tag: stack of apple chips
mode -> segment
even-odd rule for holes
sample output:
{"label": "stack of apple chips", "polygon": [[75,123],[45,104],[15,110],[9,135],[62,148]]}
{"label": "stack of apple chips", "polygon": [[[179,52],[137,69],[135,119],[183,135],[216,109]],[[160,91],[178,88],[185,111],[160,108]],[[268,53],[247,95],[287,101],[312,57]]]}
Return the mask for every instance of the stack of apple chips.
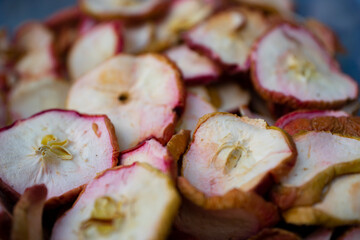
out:
{"label": "stack of apple chips", "polygon": [[356,116],[359,108],[357,82],[342,71],[334,56],[344,50],[332,29],[313,19],[299,19],[294,12],[295,6],[291,0],[123,0],[115,1],[80,0],[76,6],[61,10],[43,21],[26,22],[19,27],[10,39],[5,30],[0,31],[0,169],[0,239],[166,239],[211,240],[234,239],[360,239],[360,118]]}

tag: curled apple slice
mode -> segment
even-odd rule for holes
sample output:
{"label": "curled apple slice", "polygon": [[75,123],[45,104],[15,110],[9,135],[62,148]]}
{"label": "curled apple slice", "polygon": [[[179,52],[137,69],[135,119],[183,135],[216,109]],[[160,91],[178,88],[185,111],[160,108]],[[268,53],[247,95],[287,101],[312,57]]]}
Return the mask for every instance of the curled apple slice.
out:
{"label": "curled apple slice", "polygon": [[255,236],[252,237],[247,240],[298,240],[302,239],[302,238],[294,233],[288,231],[283,229],[275,228],[269,228],[263,230]]}
{"label": "curled apple slice", "polygon": [[124,54],[120,54],[106,62],[82,77],[72,86],[68,98],[68,108],[88,113],[99,113],[108,115],[115,127],[120,148],[122,150],[128,149],[149,138],[154,137],[162,143],[166,143],[171,137],[174,131],[175,124],[177,117],[176,111],[182,109],[184,102],[184,90],[179,73],[175,66],[163,56],[155,54],[148,54],[137,56],[132,56]]}
{"label": "curled apple slice", "polygon": [[116,165],[119,151],[113,126],[108,118],[102,115],[82,115],[74,111],[56,110],[50,110],[35,115],[27,119],[18,121],[6,128],[0,130],[1,153],[0,160],[0,196],[6,200],[18,198],[27,188],[36,184],[45,184],[48,190],[48,194],[46,203],[48,207],[54,207],[71,200],[79,193],[83,186],[100,172]]}
{"label": "curled apple slice", "polygon": [[200,50],[211,58],[220,63],[230,71],[233,72],[240,72],[247,71],[250,67],[250,51],[253,44],[258,37],[267,29],[268,25],[266,20],[262,13],[244,8],[233,8],[216,14],[194,28],[187,33],[185,39],[189,46]]}
{"label": "curled apple slice", "polygon": [[336,62],[317,41],[309,31],[304,28],[287,23],[280,23],[265,34],[257,43],[252,52],[252,78],[255,88],[260,95],[267,100],[275,103],[282,104],[294,108],[328,108],[342,105],[349,100],[356,99],[358,94],[358,86],[356,82],[348,76],[342,73],[338,67]]}
{"label": "curled apple slice", "polygon": [[281,180],[281,184],[274,189],[272,193],[272,197],[275,203],[282,209],[287,209],[291,207],[309,205],[319,202],[322,199],[326,185],[331,182],[333,178],[340,175],[352,173],[360,172],[360,138],[348,137],[328,132],[309,132],[296,135],[294,139],[298,152],[298,157],[295,165],[288,175]]}
{"label": "curled apple slice", "polygon": [[[130,166],[120,167],[108,170],[97,177],[91,182],[87,186],[71,209],[62,217],[57,221],[53,229],[51,238],[52,240],[63,239],[148,239],[156,239],[160,240],[165,239],[170,229],[172,221],[180,204],[180,199],[174,186],[170,178],[164,174],[146,164],[140,163],[136,163]],[[151,200],[151,207],[149,204]]]}
{"label": "curled apple slice", "polygon": [[69,82],[52,77],[44,77],[44,78],[33,80],[22,80],[17,83],[11,90],[8,96],[8,103],[10,115],[12,121],[29,117],[34,114],[42,111],[55,108],[64,109],[66,100],[67,94],[70,88]]}
{"label": "curled apple slice", "polygon": [[321,202],[315,204],[311,206],[305,206],[292,208],[284,212],[283,215],[286,222],[298,225],[322,225],[327,227],[331,227],[352,224],[360,224],[360,188],[359,190],[360,182],[360,174],[350,174],[352,175],[347,175],[336,178],[329,186],[325,193],[326,195],[322,198]]}
{"label": "curled apple slice", "polygon": [[191,49],[185,45],[179,45],[181,46],[174,47],[166,51],[165,55],[176,64],[182,73],[182,75],[186,84],[200,84],[198,83],[205,84],[218,80],[220,74],[220,70],[216,64],[213,61]]}
{"label": "curled apple slice", "polygon": [[86,33],[80,36],[80,37],[73,46],[70,51],[68,59],[68,69],[71,77],[74,81],[87,72],[91,70],[105,61],[114,56],[121,51],[123,47],[123,43],[121,26],[120,22],[110,22],[108,23],[104,23],[96,26]]}
{"label": "curled apple slice", "polygon": [[104,0],[100,1],[96,0],[80,0],[79,4],[81,9],[86,13],[100,19],[118,18],[131,19],[144,19],[153,15],[161,11],[170,1],[168,0],[145,0],[147,1],[139,0],[119,0],[115,1],[111,0]]}

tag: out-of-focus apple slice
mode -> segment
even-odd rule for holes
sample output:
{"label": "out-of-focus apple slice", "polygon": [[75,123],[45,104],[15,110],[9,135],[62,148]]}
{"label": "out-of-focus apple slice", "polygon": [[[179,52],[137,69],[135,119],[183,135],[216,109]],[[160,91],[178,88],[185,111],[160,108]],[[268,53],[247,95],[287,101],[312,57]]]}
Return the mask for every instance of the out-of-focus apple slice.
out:
{"label": "out-of-focus apple slice", "polygon": [[185,100],[184,87],[177,69],[171,62],[161,55],[153,54],[148,54],[137,56],[133,56],[125,54],[121,54],[104,63],[81,78],[77,80],[72,87],[68,96],[67,107],[81,112],[92,113],[99,113],[108,115],[115,127],[119,144],[121,150],[125,150],[135,146],[142,141],[153,137],[164,144],[170,139],[173,134],[177,117],[177,111],[182,109]]}
{"label": "out-of-focus apple slice", "polygon": [[172,48],[166,51],[165,55],[176,64],[182,73],[183,78],[186,84],[206,84],[218,80],[219,76],[220,76],[221,72],[219,68],[213,61],[191,49],[185,45],[181,45]]}
{"label": "out-of-focus apple slice", "polygon": [[195,128],[200,118],[207,114],[212,113],[217,111],[217,110],[212,104],[201,97],[189,92],[186,97],[185,110],[180,119],[178,123],[176,128],[178,131],[182,129],[187,130],[193,131]]}
{"label": "out-of-focus apple slice", "polygon": [[207,88],[207,87],[200,85],[196,86],[187,86],[186,91],[196,95],[209,102],[211,102],[212,101],[210,96],[209,91]]}
{"label": "out-of-focus apple slice", "polygon": [[291,16],[295,8],[295,4],[293,0],[234,0],[234,1],[239,3],[261,8],[267,11],[279,13],[285,16]]}
{"label": "out-of-focus apple slice", "polygon": [[328,132],[306,132],[308,133],[299,134],[293,137],[298,151],[298,157],[295,165],[287,176],[283,177],[279,186],[275,187],[272,193],[272,197],[275,203],[282,209],[287,209],[291,207],[310,205],[320,201],[322,199],[326,185],[331,182],[333,178],[345,174],[360,172],[360,138],[348,137]]}
{"label": "out-of-focus apple slice", "polygon": [[173,175],[175,166],[174,165],[174,161],[172,157],[167,150],[161,143],[154,139],[150,139],[133,149],[131,149],[122,153],[120,159],[120,163],[123,165],[131,165],[136,162],[143,162],[147,163],[153,167],[162,171],[162,172],[171,176]]}
{"label": "out-of-focus apple slice", "polygon": [[31,240],[35,239],[42,240],[43,236],[42,220],[44,205],[46,200],[47,194],[47,190],[46,186],[42,184],[33,186],[26,189],[14,208],[13,215],[13,222],[11,234],[11,240]]}
{"label": "out-of-focus apple slice", "polygon": [[61,9],[54,13],[44,21],[45,25],[52,29],[56,29],[65,25],[70,24],[71,24],[78,21],[81,17],[81,12],[78,6],[71,6]]}
{"label": "out-of-focus apple slice", "polygon": [[329,27],[315,19],[307,19],[305,22],[305,26],[321,41],[326,49],[329,53],[329,54],[334,55],[339,52],[341,53],[345,51],[343,46],[342,46],[340,41],[336,35]]}
{"label": "out-of-focus apple slice", "polygon": [[342,73],[338,67],[336,62],[327,52],[312,34],[305,28],[288,23],[280,23],[265,34],[258,42],[255,46],[252,52],[252,79],[256,90],[266,100],[279,104],[283,104],[289,107],[295,108],[329,108],[343,105],[349,100],[356,99],[358,94],[358,86],[356,82],[348,76]]}
{"label": "out-of-focus apple slice", "polygon": [[307,240],[331,240],[332,235],[333,233],[333,229],[324,228],[320,228],[309,235],[304,239]]}
{"label": "out-of-focus apple slice", "polygon": [[96,0],[80,0],[79,4],[82,11],[86,13],[99,19],[116,19],[120,18],[129,19],[144,19],[152,16],[162,11],[170,2],[169,0],[148,0],[144,1],[140,0],[116,0],[118,1],[110,0],[104,0],[100,1]]}
{"label": "out-of-focus apple slice", "polygon": [[136,54],[145,52],[148,48],[150,44],[153,40],[155,32],[155,24],[152,22],[147,22],[138,26],[124,26],[124,51],[125,53]]}
{"label": "out-of-focus apple slice", "polygon": [[42,111],[55,108],[64,109],[66,104],[67,94],[70,88],[70,83],[64,80],[58,79],[50,76],[39,79],[33,80],[22,80],[17,83],[11,90],[8,96],[8,105],[11,119],[14,121],[15,120],[21,119],[29,117],[34,114]]}
{"label": "out-of-focus apple slice", "polygon": [[244,191],[256,191],[265,185],[269,184],[273,181],[278,182],[280,178],[287,174],[295,163],[296,157],[296,149],[291,139],[280,129],[268,126],[265,121],[243,117],[237,117],[236,115],[223,113],[212,113],[201,118],[193,135],[192,143],[183,158],[183,163],[182,174],[189,182],[208,196],[221,195],[235,188]]}
{"label": "out-of-focus apple slice", "polygon": [[360,108],[360,102],[358,100],[354,100],[356,101],[353,101],[347,104],[340,109],[340,110],[345,112],[349,114],[349,115],[358,116]]}
{"label": "out-of-focus apple slice", "polygon": [[6,103],[5,102],[5,97],[1,90],[0,91],[0,128],[1,128],[6,125],[7,121],[7,116],[8,116]]}
{"label": "out-of-focus apple slice", "polygon": [[188,45],[199,50],[224,66],[229,72],[233,73],[247,71],[250,67],[250,51],[255,41],[260,35],[264,33],[268,26],[266,19],[261,12],[244,8],[233,8],[216,14],[194,28],[187,33],[185,39]]}
{"label": "out-of-focus apple slice", "polygon": [[297,235],[291,232],[287,231],[283,229],[275,228],[269,228],[263,230],[255,236],[252,237],[247,240],[301,240],[300,236]]}
{"label": "out-of-focus apple slice", "polygon": [[17,30],[15,34],[15,42],[16,46],[25,51],[29,51],[42,49],[51,45],[54,40],[54,37],[52,33],[43,23],[37,22],[33,21],[35,22],[28,22],[20,26]]}
{"label": "out-of-focus apple slice", "polygon": [[0,239],[5,240],[11,239],[10,238],[11,231],[12,225],[12,219],[11,215],[7,212],[0,202]]}
{"label": "out-of-focus apple slice", "polygon": [[360,226],[356,226],[354,227],[353,227],[345,231],[345,233],[340,236],[337,240],[356,240],[360,239]]}
{"label": "out-of-focus apple slice", "polygon": [[18,121],[6,128],[0,130],[0,150],[1,154],[0,159],[0,197],[7,199],[17,199],[29,187],[38,184],[45,184],[48,190],[48,194],[46,203],[49,208],[55,207],[74,199],[81,190],[83,185],[87,183],[100,172],[116,165],[119,151],[113,126],[108,118],[103,115],[82,115],[74,111],[56,110],[50,110],[35,115],[27,119]]}
{"label": "out-of-focus apple slice", "polygon": [[118,53],[122,51],[123,46],[122,29],[120,22],[108,22],[96,26],[86,33],[79,38],[73,46],[70,51],[68,61],[68,68],[70,75],[73,80],[77,79],[84,74],[104,62],[108,59],[114,56]]}
{"label": "out-of-focus apple slice", "polygon": [[[327,227],[331,227],[352,224],[360,224],[360,188],[359,190],[360,183],[360,174],[352,174],[339,177],[332,181],[325,193],[326,194],[322,199],[322,201],[311,206],[303,206],[292,208],[284,212],[283,215],[286,222],[298,225],[322,225]],[[347,151],[343,151],[343,153],[347,153]]]}
{"label": "out-of-focus apple slice", "polygon": [[250,106],[244,105],[243,105],[239,107],[239,112],[241,116],[250,118],[255,119],[262,119],[267,122],[270,126],[273,126],[275,122],[274,121],[271,117],[266,115],[262,115],[258,113],[252,112],[249,107]]}
{"label": "out-of-focus apple slice", "polygon": [[219,112],[237,112],[240,106],[245,106],[249,105],[250,101],[250,94],[246,90],[242,89],[238,83],[234,82],[223,82],[218,84],[208,86],[208,90],[211,98],[211,103],[217,108]]}
{"label": "out-of-focus apple slice", "polygon": [[[130,166],[126,166],[108,170],[89,183],[72,208],[62,217],[57,221],[54,227],[51,238],[52,240],[63,239],[147,239],[156,239],[160,240],[165,239],[170,229],[172,221],[175,216],[180,203],[180,199],[174,186],[170,178],[164,174],[144,163],[136,163]],[[151,206],[148,205],[150,200]]]}
{"label": "out-of-focus apple slice", "polygon": [[97,20],[92,18],[88,16],[82,16],[79,23],[78,28],[79,35],[83,35],[89,31],[98,24],[98,22]]}

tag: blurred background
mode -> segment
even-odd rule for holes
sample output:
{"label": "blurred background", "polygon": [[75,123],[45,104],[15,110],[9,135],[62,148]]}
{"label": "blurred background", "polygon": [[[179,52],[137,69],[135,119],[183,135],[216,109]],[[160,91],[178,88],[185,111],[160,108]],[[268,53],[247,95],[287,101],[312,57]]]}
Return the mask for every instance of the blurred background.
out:
{"label": "blurred background", "polygon": [[[297,8],[297,12],[304,17],[313,17],[329,25],[339,36],[343,45],[347,48],[347,53],[338,57],[344,71],[360,82],[360,0],[296,0]],[[26,19],[43,19],[50,14],[63,7],[74,5],[76,0],[0,0],[0,26],[13,29]]]}

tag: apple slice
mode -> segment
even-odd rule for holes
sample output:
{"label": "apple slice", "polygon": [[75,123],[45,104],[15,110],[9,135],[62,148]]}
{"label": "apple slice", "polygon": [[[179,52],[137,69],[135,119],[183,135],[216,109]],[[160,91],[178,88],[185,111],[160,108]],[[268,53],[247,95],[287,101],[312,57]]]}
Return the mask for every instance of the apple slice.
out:
{"label": "apple slice", "polygon": [[[122,28],[120,22],[109,22],[98,25],[94,27],[89,31],[85,34],[80,37],[73,46],[70,51],[68,59],[68,69],[71,77],[74,81],[87,72],[91,70],[105,61],[110,58],[114,56],[122,50],[123,45],[122,32]],[[96,47],[94,50],[94,45]]]}
{"label": "apple slice", "polygon": [[138,26],[125,26],[124,29],[124,52],[126,53],[135,54],[142,53],[146,51],[153,40],[155,32],[155,24],[152,22],[147,22]]}
{"label": "apple slice", "polygon": [[331,132],[306,132],[308,133],[299,134],[293,137],[298,151],[298,157],[295,165],[288,175],[282,178],[281,184],[274,189],[272,193],[272,197],[275,203],[282,209],[287,209],[291,207],[309,205],[321,201],[326,185],[331,182],[333,178],[345,174],[360,172],[360,138],[350,137],[329,133]]}
{"label": "apple slice", "polygon": [[280,23],[267,32],[257,43],[252,52],[252,79],[256,90],[266,100],[279,104],[283,104],[294,109],[301,108],[329,108],[343,105],[349,100],[356,99],[358,94],[358,86],[356,82],[348,76],[342,73],[338,67],[336,62],[326,51],[311,33],[305,28],[288,23]]}
{"label": "apple slice", "polygon": [[178,123],[176,128],[178,131],[182,129],[187,130],[193,131],[195,128],[200,118],[207,114],[215,112],[217,112],[217,109],[210,103],[201,97],[190,92],[187,94],[186,101],[186,107],[184,112]]}
{"label": "apple slice", "polygon": [[359,112],[360,108],[360,102],[357,100],[350,102],[346,105],[341,108],[340,110],[345,112],[349,114],[350,115],[357,116]]}
{"label": "apple slice", "polygon": [[30,22],[27,22],[19,27],[16,32],[15,35],[15,42],[16,46],[24,51],[29,51],[42,49],[45,47],[49,47],[52,43],[54,40],[54,36],[52,32],[42,23],[34,21]]}
{"label": "apple slice", "polygon": [[356,240],[360,239],[360,226],[356,226],[354,227],[353,227],[349,229],[343,234],[337,239],[339,240]]}
{"label": "apple slice", "polygon": [[69,91],[70,87],[70,83],[64,80],[62,80],[52,77],[45,77],[40,79],[32,80],[20,80],[11,90],[8,96],[8,104],[9,108],[10,116],[12,120],[16,120],[25,118],[29,117],[34,114],[44,110],[55,108],[64,109],[68,91]]}
{"label": "apple slice", "polygon": [[334,230],[332,229],[324,228],[320,228],[309,235],[304,239],[307,240],[331,240],[332,235]]}
{"label": "apple slice", "polygon": [[99,113],[108,115],[115,127],[119,144],[122,151],[135,146],[142,141],[154,137],[164,145],[172,136],[177,118],[177,111],[182,109],[184,102],[184,88],[178,70],[171,62],[161,55],[153,54],[147,54],[138,56],[134,56],[123,54],[119,54],[82,77],[73,85],[68,96],[67,107],[81,112],[92,113]]}
{"label": "apple slice", "polygon": [[82,15],[80,10],[78,6],[71,6],[59,10],[48,17],[47,18],[44,22],[46,26],[50,28],[55,30],[64,26],[65,25],[72,24],[78,22]]}
{"label": "apple slice", "polygon": [[264,9],[265,10],[271,12],[275,12],[281,14],[285,16],[291,16],[295,8],[295,4],[293,0],[234,0],[234,1],[239,3]]}
{"label": "apple slice", "polygon": [[250,66],[250,51],[255,41],[268,27],[268,25],[265,17],[261,12],[247,9],[245,8],[233,8],[216,14],[194,28],[187,33],[185,39],[188,45],[193,48],[200,50],[211,58],[220,63],[231,73],[242,72],[249,70]]}
{"label": "apple slice", "polygon": [[164,174],[144,163],[136,163],[132,165],[111,169],[103,173],[90,182],[80,196],[72,208],[62,217],[57,221],[53,229],[51,238],[52,240],[63,239],[148,239],[166,239],[166,236],[170,229],[172,220],[175,216],[180,203],[180,199],[174,186],[170,178]]}
{"label": "apple slice", "polygon": [[166,51],[165,55],[176,64],[182,73],[183,78],[186,84],[205,84],[216,81],[220,76],[221,73],[219,68],[213,61],[191,49],[185,45],[181,45],[172,48]]}
{"label": "apple slice", "polygon": [[0,202],[0,239],[5,240],[11,239],[10,238],[11,231],[12,225],[12,219],[11,215],[7,212]]}
{"label": "apple slice", "polygon": [[266,115],[262,115],[251,111],[249,107],[247,105],[243,105],[239,107],[239,112],[241,116],[250,118],[255,119],[262,119],[267,122],[270,126],[272,126],[274,125],[274,121],[272,117]]}
{"label": "apple slice", "polygon": [[85,34],[98,24],[98,22],[97,20],[92,18],[88,16],[82,16],[79,23],[78,27],[78,31],[79,35],[83,35]]}
{"label": "apple slice", "polygon": [[287,231],[283,229],[275,228],[269,228],[263,230],[255,236],[252,237],[247,240],[301,240],[300,236],[297,235],[291,232]]}
{"label": "apple slice", "polygon": [[103,115],[82,115],[74,111],[56,110],[50,110],[35,115],[27,119],[18,121],[6,128],[0,130],[0,150],[1,154],[0,159],[0,195],[6,202],[10,199],[16,200],[27,188],[36,184],[45,184],[48,190],[46,205],[51,208],[72,200],[81,190],[83,186],[100,172],[116,165],[119,151],[113,126],[108,118]]}
{"label": "apple slice", "polygon": [[1,128],[6,125],[7,121],[7,115],[8,115],[7,111],[7,107],[5,102],[5,98],[4,95],[0,89],[0,128]]}
{"label": "apple slice", "polygon": [[294,145],[291,139],[280,129],[273,127],[269,127],[263,120],[251,119],[244,117],[237,117],[236,115],[224,113],[212,113],[201,118],[193,135],[192,142],[187,152],[183,158],[183,163],[182,174],[189,182],[208,196],[222,195],[233,189],[239,189],[243,191],[255,191],[267,184],[279,181],[282,176],[286,175],[295,163],[297,153]]}
{"label": "apple slice", "polygon": [[250,101],[250,93],[243,89],[241,87],[238,83],[234,82],[223,82],[208,86],[208,88],[210,95],[212,104],[217,108],[219,112],[230,112],[232,113],[237,112],[240,106],[249,105]]}
{"label": "apple slice", "polygon": [[187,86],[186,89],[188,93],[191,93],[196,95],[200,97],[208,102],[212,102],[209,91],[207,87],[200,85],[196,85],[198,86]]}
{"label": "apple slice", "polygon": [[360,184],[360,174],[350,174],[352,175],[347,175],[336,178],[330,185],[326,191],[322,201],[311,206],[304,206],[291,208],[283,213],[285,221],[292,224],[301,225],[322,225],[327,227],[331,227],[352,224],[360,224],[360,192],[359,188]]}

